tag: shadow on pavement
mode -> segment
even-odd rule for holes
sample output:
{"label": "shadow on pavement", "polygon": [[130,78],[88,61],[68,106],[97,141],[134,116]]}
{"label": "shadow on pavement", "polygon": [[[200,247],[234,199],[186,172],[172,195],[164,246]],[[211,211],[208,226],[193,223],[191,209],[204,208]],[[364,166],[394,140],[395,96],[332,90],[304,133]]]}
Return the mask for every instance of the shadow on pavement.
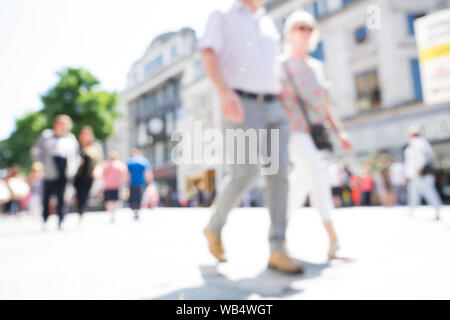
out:
{"label": "shadow on pavement", "polygon": [[255,294],[263,298],[283,298],[303,292],[302,290],[293,288],[293,283],[299,281],[316,277],[320,275],[325,268],[329,267],[329,263],[317,264],[297,260],[305,267],[305,273],[302,275],[290,275],[279,272],[266,269],[253,278],[248,278],[235,281],[228,279],[217,270],[217,266],[200,266],[202,276],[205,282],[203,286],[181,289],[153,299],[158,300],[244,300]]}

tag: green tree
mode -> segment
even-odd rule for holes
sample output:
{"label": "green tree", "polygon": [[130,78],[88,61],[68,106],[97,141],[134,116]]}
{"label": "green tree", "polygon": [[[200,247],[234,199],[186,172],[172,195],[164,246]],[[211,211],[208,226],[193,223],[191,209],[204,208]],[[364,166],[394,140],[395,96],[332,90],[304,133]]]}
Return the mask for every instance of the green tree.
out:
{"label": "green tree", "polygon": [[73,133],[77,135],[83,126],[88,125],[92,127],[98,140],[105,141],[113,133],[114,121],[119,115],[116,109],[118,99],[117,94],[97,89],[99,82],[92,74],[83,69],[67,68],[57,73],[59,79],[55,86],[49,89],[41,98],[43,105],[42,110],[33,113],[29,113],[17,121],[15,130],[8,139],[0,142],[0,167],[6,167],[16,163],[25,168],[29,166],[31,162],[29,151],[39,135],[44,129],[51,128],[55,116],[62,114],[68,114],[73,120],[74,124]]}

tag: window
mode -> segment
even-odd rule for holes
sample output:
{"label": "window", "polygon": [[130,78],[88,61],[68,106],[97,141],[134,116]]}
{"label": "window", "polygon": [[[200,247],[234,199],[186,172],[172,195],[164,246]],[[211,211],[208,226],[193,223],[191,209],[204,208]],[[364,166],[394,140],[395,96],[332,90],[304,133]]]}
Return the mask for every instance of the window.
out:
{"label": "window", "polygon": [[174,117],[173,112],[169,112],[171,111],[167,112],[165,116],[166,128],[166,135],[170,137],[175,128],[174,125]]}
{"label": "window", "polygon": [[172,46],[170,50],[171,58],[173,60],[175,60],[178,56],[178,50],[177,46]]}
{"label": "window", "polygon": [[283,34],[284,29],[287,19],[287,17],[285,17],[280,21],[279,26],[279,32]]}
{"label": "window", "polygon": [[183,109],[180,107],[179,107],[175,110],[175,114],[174,119],[175,124],[181,119],[184,117]]}
{"label": "window", "polygon": [[163,89],[160,89],[155,93],[156,97],[156,102],[157,108],[163,108],[165,104],[165,98]]}
{"label": "window", "polygon": [[365,42],[367,38],[367,31],[366,27],[362,26],[362,27],[357,28],[354,33],[354,37],[355,41],[357,44],[361,44]]}
{"label": "window", "polygon": [[311,56],[319,60],[324,61],[325,57],[324,56],[323,42],[320,42],[317,47],[315,51],[310,53]]}
{"label": "window", "polygon": [[419,64],[418,59],[412,59],[410,62],[412,77],[414,89],[414,96],[417,101],[422,101],[423,99],[422,88],[420,72],[420,68]]}
{"label": "window", "polygon": [[165,147],[164,143],[160,142],[159,142],[155,144],[154,151],[154,161],[155,165],[160,165],[164,163],[165,159]]}
{"label": "window", "polygon": [[138,146],[144,146],[147,142],[147,129],[145,125],[145,124],[142,123],[138,125],[137,130],[137,142]]}
{"label": "window", "polygon": [[205,76],[205,73],[202,60],[197,60],[195,63],[195,65],[194,78],[197,79],[201,78]]}
{"label": "window", "polygon": [[328,3],[327,5],[328,0],[318,0],[317,3],[317,17],[320,17],[318,18],[325,16],[328,12]]}
{"label": "window", "polygon": [[145,116],[145,104],[143,98],[140,98],[137,103],[137,112],[138,118],[141,118]]}
{"label": "window", "polygon": [[371,71],[356,75],[355,79],[357,94],[357,99],[356,103],[357,107],[360,111],[364,111],[381,107],[381,96],[378,77],[377,70]]}
{"label": "window", "polygon": [[318,2],[316,1],[314,1],[313,6],[313,14],[316,19],[319,17],[319,9]]}
{"label": "window", "polygon": [[147,148],[146,153],[145,155],[147,159],[148,159],[152,166],[155,164],[155,154],[154,149],[155,149],[153,145],[152,145]]}
{"label": "window", "polygon": [[349,4],[355,1],[356,0],[343,0],[343,4],[344,6]]}
{"label": "window", "polygon": [[420,14],[408,14],[407,17],[408,28],[408,32],[410,35],[414,35],[415,34],[414,27],[414,21],[418,18],[422,17],[425,15],[422,13]]}
{"label": "window", "polygon": [[167,103],[172,104],[174,103],[174,95],[173,84],[171,83],[169,83],[165,86],[164,91],[165,89],[165,95],[167,102]]}
{"label": "window", "polygon": [[180,90],[180,84],[179,80],[175,80],[177,81],[174,81],[172,87],[174,99],[174,104],[176,104],[176,105],[180,103],[180,94],[179,96]]}
{"label": "window", "polygon": [[145,100],[145,106],[147,115],[151,115],[155,109],[154,95],[152,94],[148,94],[150,95],[146,95]]}
{"label": "window", "polygon": [[144,72],[146,76],[149,76],[153,74],[159,70],[163,67],[163,57],[161,56],[159,56],[153,60],[147,64],[146,64],[144,68]]}
{"label": "window", "polygon": [[315,2],[313,3],[308,3],[303,5],[304,10],[308,12],[314,16],[316,17],[315,10]]}

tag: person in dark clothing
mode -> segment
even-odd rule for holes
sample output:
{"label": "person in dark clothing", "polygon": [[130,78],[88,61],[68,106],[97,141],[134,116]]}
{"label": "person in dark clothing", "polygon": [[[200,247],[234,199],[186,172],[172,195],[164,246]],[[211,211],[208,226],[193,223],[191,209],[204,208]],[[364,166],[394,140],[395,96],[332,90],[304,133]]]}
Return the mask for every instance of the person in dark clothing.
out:
{"label": "person in dark clothing", "polygon": [[371,201],[372,196],[372,192],[374,187],[373,179],[371,174],[368,168],[365,168],[364,174],[362,175],[361,179],[362,203],[363,206],[371,206],[372,204],[372,199]]}
{"label": "person in dark clothing", "polygon": [[103,154],[102,147],[95,140],[95,136],[92,128],[88,126],[84,126],[80,132],[79,139],[81,157],[81,164],[77,172],[74,183],[76,194],[79,214],[81,219],[83,214],[86,210],[87,203],[92,185],[94,180],[93,174],[96,167],[103,159]]}
{"label": "person in dark clothing", "polygon": [[59,218],[59,229],[61,229],[64,220],[65,210],[65,201],[64,197],[67,183],[73,178],[79,165],[79,152],[77,140],[70,132],[72,125],[72,121],[70,117],[66,115],[59,115],[54,122],[53,130],[45,130],[38,139],[36,143],[31,150],[31,154],[35,161],[42,163],[44,168],[44,184],[43,207],[43,215],[44,225],[47,221],[49,216],[49,205],[51,196],[55,195],[57,199],[57,211]]}

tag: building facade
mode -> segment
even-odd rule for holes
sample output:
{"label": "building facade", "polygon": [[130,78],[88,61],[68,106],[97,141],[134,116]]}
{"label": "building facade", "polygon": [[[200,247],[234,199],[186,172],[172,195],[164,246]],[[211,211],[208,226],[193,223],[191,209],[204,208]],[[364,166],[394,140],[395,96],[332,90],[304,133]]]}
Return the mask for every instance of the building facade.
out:
{"label": "building facade", "polygon": [[116,125],[116,134],[109,140],[109,148],[118,149],[125,159],[132,148],[139,148],[151,162],[155,179],[158,189],[163,197],[172,191],[177,189],[176,167],[172,162],[170,157],[174,144],[171,140],[172,133],[182,118],[183,110],[181,106],[180,89],[182,77],[195,51],[196,35],[192,29],[185,28],[177,32],[171,32],[163,34],[154,39],[141,59],[132,66],[128,76],[127,88],[120,95],[120,109],[122,116]]}
{"label": "building facade", "polygon": [[[199,51],[193,55],[184,75],[182,80],[181,93],[181,97],[185,116],[179,124],[179,128],[187,131],[193,139],[203,140],[203,137],[196,137],[195,132],[195,125],[201,125],[203,132],[209,129],[220,128],[222,118],[219,100],[211,82],[206,78],[201,53]],[[219,164],[209,164],[202,161],[196,162],[191,160],[191,163],[183,163],[177,167],[178,191],[182,194],[186,194],[190,188],[200,183],[204,186],[205,191],[213,195],[219,186],[222,177],[224,173],[224,167]]]}
{"label": "building facade", "polygon": [[327,75],[332,85],[330,92],[330,100],[353,139],[355,149],[353,154],[341,154],[340,158],[358,170],[366,163],[374,163],[376,158],[381,155],[396,156],[401,154],[408,141],[406,133],[408,127],[413,124],[421,125],[424,129],[424,134],[432,143],[435,153],[435,164],[439,171],[438,176],[441,195],[449,200],[448,187],[450,176],[450,102],[439,105],[427,105],[423,103],[419,63],[415,39],[414,20],[429,13],[449,7],[450,1],[427,0],[314,0],[280,1],[274,0],[269,2],[270,14],[281,31],[287,17],[294,9],[305,9],[314,15],[318,21],[321,35],[321,40],[317,49],[312,55],[324,62]]}

